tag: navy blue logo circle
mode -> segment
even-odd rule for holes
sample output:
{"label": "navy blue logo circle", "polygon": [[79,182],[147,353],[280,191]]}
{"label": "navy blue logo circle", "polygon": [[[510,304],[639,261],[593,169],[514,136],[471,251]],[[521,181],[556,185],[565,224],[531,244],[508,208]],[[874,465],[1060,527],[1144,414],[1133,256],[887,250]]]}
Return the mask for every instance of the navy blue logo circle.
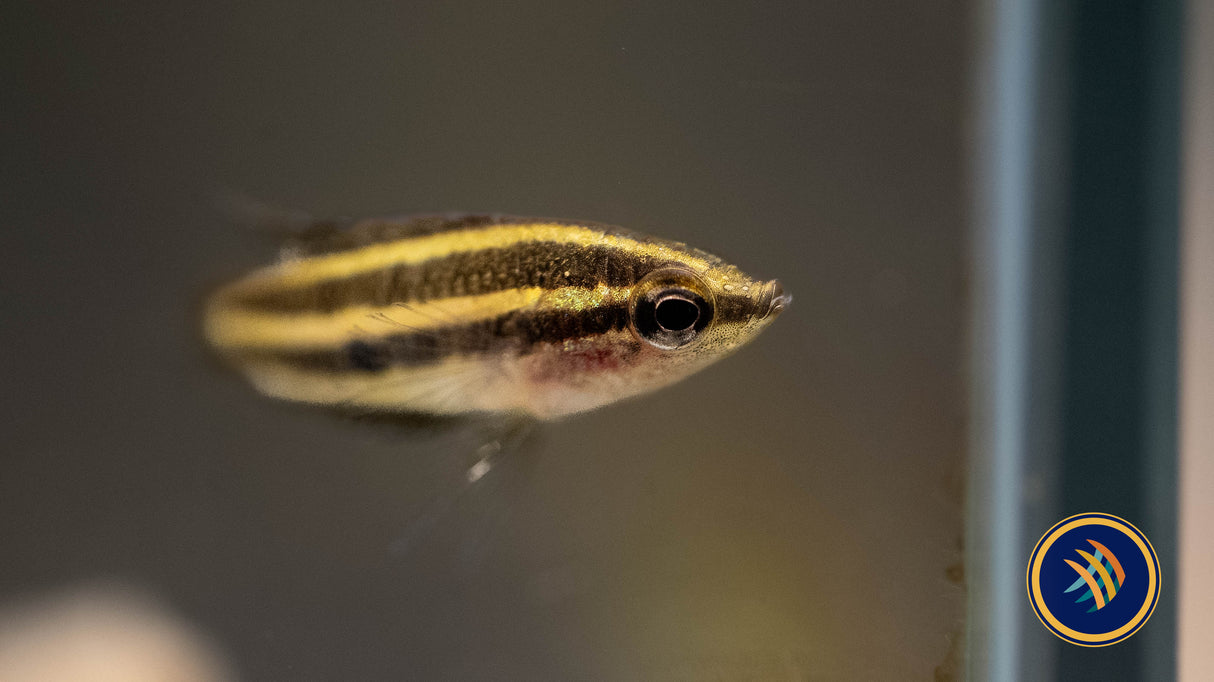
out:
{"label": "navy blue logo circle", "polygon": [[1158,560],[1148,539],[1132,524],[1111,514],[1089,513],[1069,517],[1059,522],[1041,538],[1030,557],[1026,577],[1028,593],[1035,612],[1044,625],[1062,639],[1081,646],[1095,647],[1113,644],[1130,636],[1145,624],[1158,601],[1161,582]]}

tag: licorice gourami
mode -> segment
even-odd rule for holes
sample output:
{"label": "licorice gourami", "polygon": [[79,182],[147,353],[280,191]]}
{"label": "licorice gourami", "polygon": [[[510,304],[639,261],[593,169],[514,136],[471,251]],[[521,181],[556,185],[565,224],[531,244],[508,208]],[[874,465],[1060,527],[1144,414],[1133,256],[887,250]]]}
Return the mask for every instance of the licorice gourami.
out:
{"label": "licorice gourami", "polygon": [[673,383],[735,350],[768,325],[791,300],[777,281],[755,281],[715,256],[681,244],[594,223],[497,216],[365,220],[346,228],[322,227],[285,248],[280,261],[221,288],[207,301],[204,324],[209,343],[265,394],[286,399],[362,411],[443,415],[474,413],[518,413],[546,419],[584,411]]}

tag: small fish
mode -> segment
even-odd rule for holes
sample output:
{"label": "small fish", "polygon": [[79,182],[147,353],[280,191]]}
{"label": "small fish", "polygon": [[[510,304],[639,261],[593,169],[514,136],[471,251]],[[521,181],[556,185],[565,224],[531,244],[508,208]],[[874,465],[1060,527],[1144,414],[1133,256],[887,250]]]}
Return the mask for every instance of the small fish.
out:
{"label": "small fish", "polygon": [[595,223],[498,216],[441,216],[399,220],[369,219],[344,228],[320,225],[285,248],[279,262],[251,273],[214,293],[205,306],[204,330],[209,343],[263,393],[278,398],[365,412],[446,416],[492,413],[551,419],[589,410],[674,383],[732,352],[768,326],[791,300],[777,281],[755,281],[715,256],[673,241],[662,240]]}

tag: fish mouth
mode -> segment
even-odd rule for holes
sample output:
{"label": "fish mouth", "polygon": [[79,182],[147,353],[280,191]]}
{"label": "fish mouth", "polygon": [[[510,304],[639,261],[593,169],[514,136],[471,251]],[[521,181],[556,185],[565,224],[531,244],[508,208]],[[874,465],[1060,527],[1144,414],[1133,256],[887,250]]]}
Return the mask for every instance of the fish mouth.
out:
{"label": "fish mouth", "polygon": [[756,320],[773,319],[781,313],[792,301],[792,296],[785,292],[779,280],[772,280],[765,284],[758,308],[759,312],[756,316]]}

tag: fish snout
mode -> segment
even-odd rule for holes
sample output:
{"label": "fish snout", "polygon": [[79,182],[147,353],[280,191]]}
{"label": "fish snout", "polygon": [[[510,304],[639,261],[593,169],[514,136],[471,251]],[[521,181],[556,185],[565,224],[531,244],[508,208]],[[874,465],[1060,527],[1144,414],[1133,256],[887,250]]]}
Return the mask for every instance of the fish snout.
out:
{"label": "fish snout", "polygon": [[772,280],[764,285],[763,295],[760,299],[756,319],[761,320],[778,316],[792,301],[792,296],[784,291],[783,287],[778,280]]}

